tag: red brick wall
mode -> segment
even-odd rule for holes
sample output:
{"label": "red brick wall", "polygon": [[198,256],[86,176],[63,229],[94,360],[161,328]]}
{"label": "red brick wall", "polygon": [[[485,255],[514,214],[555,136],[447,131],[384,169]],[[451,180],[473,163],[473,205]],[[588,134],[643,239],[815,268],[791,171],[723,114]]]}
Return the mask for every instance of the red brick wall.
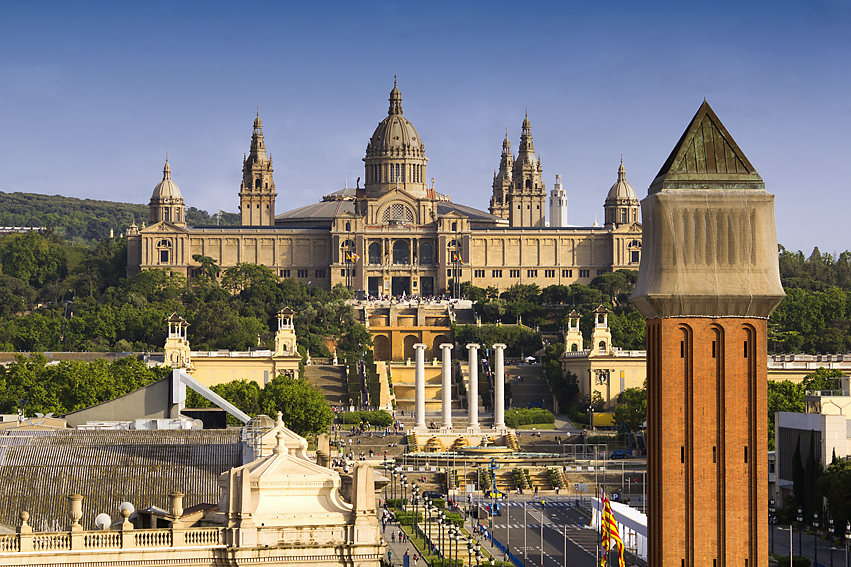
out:
{"label": "red brick wall", "polygon": [[657,567],[707,566],[765,567],[767,563],[767,403],[766,320],[750,318],[696,318],[683,317],[647,320],[648,446],[648,508],[649,566]]}

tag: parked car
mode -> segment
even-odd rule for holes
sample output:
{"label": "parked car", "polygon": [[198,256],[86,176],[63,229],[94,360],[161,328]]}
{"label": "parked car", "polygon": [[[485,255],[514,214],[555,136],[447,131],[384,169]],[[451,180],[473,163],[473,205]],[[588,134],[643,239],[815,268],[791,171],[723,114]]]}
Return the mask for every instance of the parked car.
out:
{"label": "parked car", "polygon": [[445,501],[446,497],[443,493],[436,491],[425,491],[424,493],[423,491],[423,496],[433,500],[440,499]]}
{"label": "parked car", "polygon": [[626,459],[631,457],[630,451],[623,449],[619,449],[611,453],[610,459]]}

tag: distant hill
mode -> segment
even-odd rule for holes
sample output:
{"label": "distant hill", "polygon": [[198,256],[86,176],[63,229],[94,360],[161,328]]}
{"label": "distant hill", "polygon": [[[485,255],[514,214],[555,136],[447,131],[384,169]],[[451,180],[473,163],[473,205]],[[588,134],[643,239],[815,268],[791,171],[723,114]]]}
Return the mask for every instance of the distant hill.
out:
{"label": "distant hill", "polygon": [[[8,193],[0,192],[0,226],[30,226],[45,227],[50,226],[69,240],[97,241],[108,237],[111,228],[116,235],[124,232],[135,221],[138,226],[149,220],[149,209],[147,204],[137,204],[65,197],[57,195],[52,196],[27,193]],[[206,211],[190,207],[186,212],[187,223],[194,226],[215,225],[218,221]],[[223,213],[218,224],[231,226],[240,224],[240,215],[235,213]]]}

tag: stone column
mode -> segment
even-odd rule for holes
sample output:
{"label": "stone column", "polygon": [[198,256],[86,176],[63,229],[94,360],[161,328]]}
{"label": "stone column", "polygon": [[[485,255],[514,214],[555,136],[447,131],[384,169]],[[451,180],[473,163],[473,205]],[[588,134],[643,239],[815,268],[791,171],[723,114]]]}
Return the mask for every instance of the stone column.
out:
{"label": "stone column", "polygon": [[479,429],[478,416],[478,354],[479,344],[468,344],[468,371],[469,375],[468,386],[468,429]]}
{"label": "stone column", "polygon": [[494,427],[497,429],[505,428],[504,411],[504,354],[505,344],[494,344],[493,347],[495,351],[494,405]]}
{"label": "stone column", "polygon": [[424,352],[427,345],[420,343],[412,345],[415,350],[415,407],[416,421],[414,426],[415,430],[426,429],[425,414],[425,386],[424,363]]}
{"label": "stone column", "polygon": [[451,352],[454,346],[449,343],[444,343],[439,346],[442,350],[442,428],[452,428],[451,403]]}

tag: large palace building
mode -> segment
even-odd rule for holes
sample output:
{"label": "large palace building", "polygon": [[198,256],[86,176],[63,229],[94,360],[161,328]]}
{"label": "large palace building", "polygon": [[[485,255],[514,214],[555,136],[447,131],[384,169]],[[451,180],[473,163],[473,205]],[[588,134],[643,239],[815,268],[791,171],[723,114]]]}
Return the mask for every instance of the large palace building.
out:
{"label": "large palace building", "polygon": [[241,263],[264,264],[283,278],[290,277],[329,289],[339,283],[375,295],[434,295],[449,290],[450,281],[470,281],[478,287],[493,286],[503,290],[516,283],[546,285],[588,283],[597,275],[622,268],[638,269],[642,240],[638,198],[626,180],[623,163],[604,203],[605,226],[567,226],[567,197],[559,178],[550,196],[550,223],[547,227],[546,195],[540,156],[536,156],[528,115],[523,122],[518,155],[513,155],[508,137],[504,140],[499,168],[493,179],[493,193],[488,212],[452,202],[450,198],[435,191],[433,178],[429,181],[424,143],[413,125],[403,114],[401,93],[394,84],[387,117],[382,120],[367,143],[363,187],[346,188],[322,197],[320,202],[279,214],[275,213],[276,194],[272,163],[266,152],[261,120],[256,117],[249,153],[243,164],[243,178],[239,190],[242,226],[189,227],[185,222],[183,197],[172,178],[168,161],[150,200],[150,225],[128,229],[128,276],[150,268],[164,268],[193,277],[199,264],[192,257],[199,254],[214,259],[222,269]]}

